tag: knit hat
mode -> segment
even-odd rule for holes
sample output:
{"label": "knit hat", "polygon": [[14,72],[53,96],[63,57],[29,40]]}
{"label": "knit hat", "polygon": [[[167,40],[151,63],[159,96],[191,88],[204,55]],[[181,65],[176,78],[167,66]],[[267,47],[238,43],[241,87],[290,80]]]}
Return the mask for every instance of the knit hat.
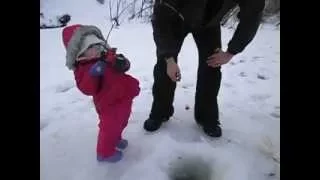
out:
{"label": "knit hat", "polygon": [[82,53],[92,44],[98,44],[96,43],[103,44],[106,48],[110,48],[102,34],[102,32],[97,27],[88,25],[84,25],[76,24],[77,25],[73,25],[65,27],[62,32],[63,43],[65,48],[66,48],[66,65],[70,70],[74,70],[77,57]]}
{"label": "knit hat", "polygon": [[68,46],[68,44],[72,36],[75,32],[77,30],[82,26],[79,24],[77,24],[75,25],[68,26],[64,28],[62,33],[63,35],[63,42],[66,49]]}

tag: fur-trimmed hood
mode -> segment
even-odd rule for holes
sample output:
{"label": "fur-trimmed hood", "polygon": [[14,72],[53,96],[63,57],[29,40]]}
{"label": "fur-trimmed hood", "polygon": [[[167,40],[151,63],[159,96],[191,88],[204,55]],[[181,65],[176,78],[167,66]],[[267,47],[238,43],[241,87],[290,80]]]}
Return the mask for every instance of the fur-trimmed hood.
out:
{"label": "fur-trimmed hood", "polygon": [[106,41],[101,31],[96,26],[88,25],[73,25],[71,26],[65,27],[63,30],[63,41],[66,48],[66,65],[70,70],[74,70],[75,66],[74,66],[79,52],[81,49],[81,45],[83,42],[86,36],[90,35],[94,35],[98,38],[104,41],[105,43],[106,48],[110,48],[110,47]]}

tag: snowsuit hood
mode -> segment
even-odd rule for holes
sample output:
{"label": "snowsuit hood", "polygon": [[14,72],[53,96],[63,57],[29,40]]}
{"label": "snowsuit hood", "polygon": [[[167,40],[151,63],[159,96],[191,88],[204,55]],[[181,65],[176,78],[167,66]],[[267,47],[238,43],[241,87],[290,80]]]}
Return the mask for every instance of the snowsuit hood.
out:
{"label": "snowsuit hood", "polygon": [[87,43],[83,44],[87,38],[85,37],[93,37],[90,35],[92,35],[96,36],[96,40],[95,38],[89,38],[95,40],[90,42],[93,44],[98,43],[103,43],[106,48],[110,48],[109,44],[106,41],[101,31],[95,26],[89,25],[85,25],[75,24],[77,25],[73,25],[65,27],[62,32],[63,42],[64,46],[66,49],[66,61],[65,65],[66,65],[68,69],[73,70],[75,69],[75,63],[78,55],[82,53],[85,49],[83,48],[87,48],[91,45]]}

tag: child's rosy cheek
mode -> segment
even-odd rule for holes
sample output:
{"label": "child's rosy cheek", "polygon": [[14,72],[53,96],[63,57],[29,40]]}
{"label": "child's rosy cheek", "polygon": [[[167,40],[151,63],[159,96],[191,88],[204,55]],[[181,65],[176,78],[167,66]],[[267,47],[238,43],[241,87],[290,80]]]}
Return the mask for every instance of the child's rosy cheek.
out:
{"label": "child's rosy cheek", "polygon": [[97,56],[97,52],[95,48],[91,48],[89,49],[85,52],[85,56],[88,57]]}
{"label": "child's rosy cheek", "polygon": [[92,56],[98,56],[99,54],[98,55],[98,50],[96,48],[92,48]]}

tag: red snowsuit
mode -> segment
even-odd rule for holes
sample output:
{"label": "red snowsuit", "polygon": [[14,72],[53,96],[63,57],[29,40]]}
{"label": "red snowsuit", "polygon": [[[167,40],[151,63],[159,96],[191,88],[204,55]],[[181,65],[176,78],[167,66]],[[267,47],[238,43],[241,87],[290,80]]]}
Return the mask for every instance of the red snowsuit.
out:
{"label": "red snowsuit", "polygon": [[74,72],[76,83],[79,90],[86,95],[93,96],[93,100],[100,120],[97,147],[97,154],[103,157],[110,156],[115,152],[115,148],[121,138],[122,132],[127,125],[131,111],[132,101],[140,92],[139,84],[138,80],[127,74],[118,72],[111,67],[107,66],[102,77],[94,77],[89,74],[89,68],[98,60],[87,61],[79,62]]}

